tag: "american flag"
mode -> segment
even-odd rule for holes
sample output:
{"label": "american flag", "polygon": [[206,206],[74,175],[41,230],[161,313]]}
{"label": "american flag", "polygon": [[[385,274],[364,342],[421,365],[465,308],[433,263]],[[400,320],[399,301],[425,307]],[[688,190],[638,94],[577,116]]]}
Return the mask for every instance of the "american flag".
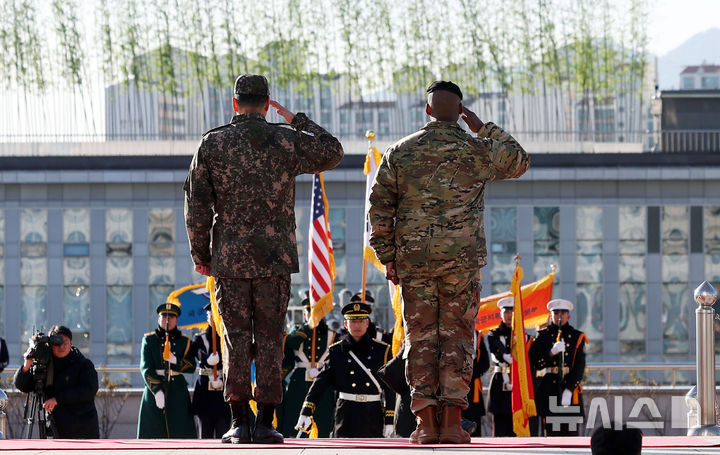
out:
{"label": "american flag", "polygon": [[310,326],[314,328],[320,321],[326,313],[332,309],[334,304],[333,299],[334,281],[336,273],[328,215],[328,203],[325,194],[322,174],[314,174],[313,179],[312,212],[308,240],[309,281],[311,309]]}

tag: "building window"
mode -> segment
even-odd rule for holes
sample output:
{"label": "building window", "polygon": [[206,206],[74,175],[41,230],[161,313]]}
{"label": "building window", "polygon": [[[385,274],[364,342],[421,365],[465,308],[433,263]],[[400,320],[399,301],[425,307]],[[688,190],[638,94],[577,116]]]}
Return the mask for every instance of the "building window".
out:
{"label": "building window", "polygon": [[619,307],[620,312],[618,337],[620,342],[620,357],[629,361],[637,362],[646,360],[647,298],[646,297],[646,259],[647,219],[646,208],[639,206],[620,206],[619,211]]}
{"label": "building window", "polygon": [[23,352],[27,347],[28,339],[33,334],[33,330],[47,329],[47,287],[48,279],[47,264],[47,209],[22,209],[20,213],[21,267],[20,273],[21,285],[21,344]]}
{"label": "building window", "polygon": [[[585,332],[590,340],[603,340],[604,301],[603,250],[603,211],[601,207],[595,206],[576,207],[576,239],[577,245],[576,268],[576,292],[575,311],[577,328]],[[589,361],[602,360],[602,342],[589,343],[586,348]]]}
{"label": "building window", "polygon": [[704,89],[716,89],[720,88],[720,77],[716,76],[707,76],[701,78],[701,88]]}
{"label": "building window", "polygon": [[64,209],[63,214],[63,242],[64,248],[63,269],[63,282],[64,286],[63,299],[63,324],[73,332],[73,344],[81,350],[84,354],[89,355],[89,342],[91,311],[89,287],[90,287],[90,263],[89,252],[90,230],[90,211],[86,209]]}
{"label": "building window", "polygon": [[0,210],[0,333],[6,334],[5,320],[4,289],[5,279],[4,260],[5,229],[4,211]]}
{"label": "building window", "polygon": [[[552,265],[559,263],[559,250],[560,220],[558,207],[534,207],[533,235],[534,263],[533,269],[535,277],[543,277],[552,271]],[[557,279],[553,286],[553,297],[560,296],[560,291]]]}
{"label": "building window", "polygon": [[382,134],[389,134],[390,130],[389,111],[380,111],[378,114],[378,132]]}
{"label": "building window", "polygon": [[[720,206],[704,207],[703,225],[704,237],[704,247],[705,277],[716,289],[720,289]],[[720,335],[716,330],[716,354],[720,354]],[[716,313],[720,310],[720,302],[716,302],[714,306]]]}
{"label": "building window", "polygon": [[682,78],[682,88],[685,89],[694,89],[695,87],[695,78],[691,76],[686,76]]}
{"label": "building window", "polygon": [[690,306],[687,301],[690,290],[688,285],[689,273],[689,211],[687,206],[662,206],[661,225],[662,253],[662,309],[663,331],[663,350],[665,359],[674,361],[687,360],[689,349],[689,334],[688,329]]}
{"label": "building window", "polygon": [[157,306],[165,302],[168,295],[174,290],[175,276],[175,260],[174,255],[175,233],[175,209],[171,208],[149,209],[149,247],[148,268],[149,274],[148,281],[150,289],[149,293],[150,308],[149,329],[156,327],[157,316],[156,311]]}
{"label": "building window", "polygon": [[[106,362],[111,365],[128,365],[133,363],[132,348],[134,342],[132,330],[133,312],[132,299],[133,281],[133,264],[132,253],[133,231],[133,214],[132,209],[114,208],[107,210],[105,215],[106,267]],[[121,377],[113,377],[115,381]]]}
{"label": "building window", "polygon": [[492,207],[490,210],[490,226],[489,224],[490,238],[489,252],[490,258],[490,275],[492,286],[490,293],[495,294],[509,291],[515,267],[514,257],[517,255],[517,209],[514,207]]}

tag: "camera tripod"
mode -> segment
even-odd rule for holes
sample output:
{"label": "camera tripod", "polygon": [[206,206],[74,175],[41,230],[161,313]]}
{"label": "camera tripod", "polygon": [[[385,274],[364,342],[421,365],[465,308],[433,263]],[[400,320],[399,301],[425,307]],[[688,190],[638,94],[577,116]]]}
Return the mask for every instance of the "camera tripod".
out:
{"label": "camera tripod", "polygon": [[[46,439],[49,437],[53,438],[57,437],[57,431],[54,420],[52,415],[46,415],[46,410],[42,407],[45,400],[44,392],[35,391],[27,395],[24,411],[23,421],[27,422],[23,437],[31,440],[35,421],[36,419],[38,423],[38,435],[39,439]],[[48,429],[50,430],[48,435]]]}

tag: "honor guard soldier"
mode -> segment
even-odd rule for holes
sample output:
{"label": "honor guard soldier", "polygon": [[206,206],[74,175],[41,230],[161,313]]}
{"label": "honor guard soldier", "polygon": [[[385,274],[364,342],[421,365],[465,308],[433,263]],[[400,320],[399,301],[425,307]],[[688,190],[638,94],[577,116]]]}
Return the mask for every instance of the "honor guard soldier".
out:
{"label": "honor guard soldier", "polygon": [[[181,313],[180,307],[170,302],[157,306],[158,320],[158,327],[152,332],[145,334],[142,342],[140,368],[145,384],[139,414],[137,437],[143,439],[176,438],[196,438],[197,434],[188,391],[188,385],[183,373],[193,373],[196,364],[191,348],[191,340],[177,329],[177,318]],[[169,360],[164,360],[165,348],[169,343]]]}
{"label": "honor guard soldier", "polygon": [[[223,388],[221,340],[214,327],[214,323],[211,312],[211,305],[207,304],[204,308],[207,314],[208,327],[204,332],[194,335],[192,343],[192,349],[198,362],[198,375],[196,379],[192,399],[192,405],[193,413],[198,416],[200,424],[200,438],[205,439],[220,438],[230,427],[230,408],[223,396]],[[213,343],[213,334],[215,339]]]}
{"label": "honor guard soldier", "polygon": [[318,403],[328,387],[334,387],[337,397],[332,438],[370,438],[391,437],[393,433],[393,423],[395,403],[395,394],[377,380],[377,370],[391,358],[391,348],[388,344],[371,338],[368,333],[370,305],[360,302],[354,302],[347,305],[342,309],[348,334],[330,347],[329,358],[312,385],[305,400],[296,428],[306,430],[311,426],[312,418]]}
{"label": "honor guard soldier", "polygon": [[569,436],[578,435],[584,412],[581,383],[585,369],[585,345],[588,341],[585,334],[569,325],[570,313],[574,306],[570,301],[562,299],[553,299],[547,305],[551,319],[549,326],[539,331],[535,341],[529,350],[529,356],[533,367],[536,371],[535,388],[535,398],[538,414],[541,418],[547,436]]}
{"label": "honor guard soldier", "polygon": [[482,416],[486,415],[486,410],[484,402],[482,377],[489,368],[489,355],[481,332],[475,332],[475,348],[473,358],[473,372],[470,384],[470,390],[467,397],[469,405],[467,409],[463,410],[462,415],[463,419],[462,426],[471,436],[481,436],[481,428]]}
{"label": "honor guard soldier", "polygon": [[[285,391],[282,404],[278,409],[278,428],[285,437],[295,437],[297,432],[294,427],[297,418],[301,411],[303,402],[311,386],[328,357],[330,345],[335,341],[336,333],[329,328],[324,318],[320,321],[315,329],[311,328],[308,323],[310,316],[311,309],[309,297],[306,295],[302,302],[304,309],[303,313],[305,321],[303,325],[292,330],[288,335],[285,341],[284,378],[291,370],[289,381]],[[313,415],[318,427],[318,437],[323,438],[329,437],[332,428],[334,401],[331,391],[327,391],[320,399]]]}

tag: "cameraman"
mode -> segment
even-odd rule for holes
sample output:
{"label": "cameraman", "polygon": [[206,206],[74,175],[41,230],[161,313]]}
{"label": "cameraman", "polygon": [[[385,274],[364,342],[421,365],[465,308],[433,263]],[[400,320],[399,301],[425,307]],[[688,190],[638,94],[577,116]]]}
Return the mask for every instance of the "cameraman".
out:
{"label": "cameraman", "polygon": [[[99,439],[98,416],[94,401],[98,388],[98,376],[92,362],[84,357],[78,349],[72,345],[72,332],[66,326],[55,326],[49,331],[49,336],[58,335],[62,338],[62,344],[56,345],[51,342],[52,358],[48,369],[44,388],[45,400],[42,407],[53,416],[58,433],[54,438],[73,439]],[[14,379],[16,388],[25,393],[34,393],[34,381],[32,369],[35,346],[31,345],[26,354],[24,366],[17,371]]]}

